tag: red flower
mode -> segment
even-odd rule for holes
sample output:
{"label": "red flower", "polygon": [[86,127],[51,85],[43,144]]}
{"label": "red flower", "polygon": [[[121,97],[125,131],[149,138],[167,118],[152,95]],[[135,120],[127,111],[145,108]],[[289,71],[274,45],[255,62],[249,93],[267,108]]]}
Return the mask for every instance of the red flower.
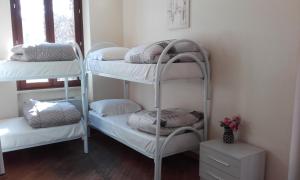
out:
{"label": "red flower", "polygon": [[223,119],[224,120],[220,122],[221,127],[226,127],[232,129],[233,131],[237,131],[239,129],[240,121],[241,121],[240,116],[234,116],[231,118],[226,117]]}
{"label": "red flower", "polygon": [[225,125],[229,125],[228,126],[231,124],[232,120],[230,118],[226,117],[225,117],[223,121]]}

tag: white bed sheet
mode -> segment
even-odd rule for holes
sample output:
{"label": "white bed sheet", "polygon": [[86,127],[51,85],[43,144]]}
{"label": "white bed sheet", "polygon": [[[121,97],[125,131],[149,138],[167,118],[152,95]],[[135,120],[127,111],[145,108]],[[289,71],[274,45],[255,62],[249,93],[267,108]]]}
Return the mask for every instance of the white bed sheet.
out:
{"label": "white bed sheet", "polygon": [[83,127],[81,122],[75,124],[55,127],[35,129],[28,125],[27,121],[22,117],[18,117],[16,118],[8,119],[4,120],[0,120],[0,131],[1,143],[2,151],[5,152],[33,147],[48,144],[70,140],[79,138],[83,136]]}
{"label": "white bed sheet", "polygon": [[6,60],[2,60],[1,62],[0,60],[0,81],[5,81],[24,80],[33,79],[54,78],[58,78],[74,76],[79,76],[81,71],[80,70],[80,65],[78,60],[68,61],[43,62],[23,62]]}
{"label": "white bed sheet", "polygon": [[[124,144],[145,155],[151,158],[154,158],[155,150],[155,136],[135,130],[131,128],[127,125],[127,121],[130,115],[130,114],[119,115],[115,116],[101,117],[96,113],[90,110],[89,117],[89,125],[99,130],[105,134],[119,141]],[[184,151],[197,149],[199,145],[199,140],[194,133],[187,133],[181,134],[176,136],[175,138],[171,140],[169,144],[166,148],[164,152],[163,157],[169,156],[177,153],[184,152]],[[162,144],[166,137],[160,137],[160,144]],[[200,134],[203,134],[202,130]],[[200,138],[203,139],[203,136]]]}
{"label": "white bed sheet", "polygon": [[[132,81],[139,82],[144,82],[153,83],[155,80],[155,76],[157,64],[138,64],[128,63],[123,60],[113,61],[88,60],[87,61],[87,70],[93,73],[93,74],[115,78],[119,79]],[[203,77],[203,76],[199,67],[196,63],[191,62],[189,63],[173,63],[167,71],[164,76],[163,80],[187,79],[192,79],[199,78]]]}

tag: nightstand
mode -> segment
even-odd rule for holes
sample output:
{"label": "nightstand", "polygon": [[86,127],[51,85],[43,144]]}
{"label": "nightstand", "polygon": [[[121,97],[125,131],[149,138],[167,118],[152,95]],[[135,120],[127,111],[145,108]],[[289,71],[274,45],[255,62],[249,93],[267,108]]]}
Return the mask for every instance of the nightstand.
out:
{"label": "nightstand", "polygon": [[265,158],[266,154],[264,150],[250,145],[245,143],[228,144],[224,144],[221,140],[213,140],[200,143],[200,167],[199,174],[202,180],[264,180],[265,164]]}

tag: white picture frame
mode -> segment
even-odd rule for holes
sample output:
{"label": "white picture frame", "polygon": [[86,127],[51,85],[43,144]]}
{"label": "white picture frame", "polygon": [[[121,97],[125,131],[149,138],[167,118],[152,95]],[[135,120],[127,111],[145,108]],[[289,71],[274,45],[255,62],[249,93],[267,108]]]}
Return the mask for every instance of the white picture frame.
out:
{"label": "white picture frame", "polygon": [[168,29],[171,30],[182,29],[186,29],[190,27],[190,0],[168,0],[168,7],[167,11],[168,17]]}

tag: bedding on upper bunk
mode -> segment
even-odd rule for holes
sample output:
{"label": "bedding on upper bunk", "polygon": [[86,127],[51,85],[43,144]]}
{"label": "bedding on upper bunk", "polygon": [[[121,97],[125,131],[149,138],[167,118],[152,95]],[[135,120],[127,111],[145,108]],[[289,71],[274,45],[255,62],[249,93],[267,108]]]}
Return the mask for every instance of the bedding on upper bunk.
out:
{"label": "bedding on upper bunk", "polygon": [[[161,41],[149,44],[138,46],[133,48],[127,53],[125,57],[125,61],[130,63],[145,64],[156,64],[165,48],[173,41],[171,40],[164,40],[166,41]],[[187,42],[183,42],[181,43],[175,44],[175,46],[169,50],[167,54],[163,57],[162,62],[163,63],[165,63],[177,55],[183,53],[187,53],[196,56],[198,59],[203,60],[205,55],[207,55],[207,52],[204,48],[201,47],[202,52],[199,50],[198,46],[195,45]],[[193,62],[192,58],[185,57],[178,60],[176,61],[179,62]],[[206,54],[202,54],[203,51]]]}
{"label": "bedding on upper bunk", "polygon": [[[190,111],[185,110],[176,108],[177,109],[170,109],[162,110],[161,112],[160,135],[165,136],[169,135],[173,132],[178,128],[188,126],[195,127],[193,128],[199,129],[203,128],[204,123],[203,120],[203,113],[202,113],[195,111],[190,112]],[[128,124],[131,128],[144,132],[156,135],[156,111],[150,111],[144,110],[139,112],[131,114],[128,120]]]}
{"label": "bedding on upper bunk", "polygon": [[71,61],[77,58],[74,51],[72,45],[68,44],[48,43],[41,43],[43,44],[31,45],[18,45],[12,48],[11,50],[14,54],[11,56],[11,60],[28,62],[33,61],[37,62],[52,61]]}
{"label": "bedding on upper bunk", "polygon": [[105,48],[97,50],[92,52],[87,55],[87,59],[100,60],[107,61],[118,60],[122,60],[124,59],[126,54],[129,50],[128,48],[120,47],[108,47],[110,48]]}
{"label": "bedding on upper bunk", "polygon": [[[155,76],[157,64],[137,64],[127,63],[123,60],[117,61],[109,61],[87,60],[87,70],[92,72],[93,74],[125,80],[140,82],[141,81],[147,83],[153,83],[155,80]],[[163,80],[186,79],[190,79],[199,78],[203,77],[203,76],[196,63],[187,62],[185,63],[173,63],[165,73],[162,79]]]}
{"label": "bedding on upper bunk", "polygon": [[30,126],[34,128],[45,128],[66,125],[78,123],[81,119],[81,114],[76,108],[74,105],[68,102],[42,102],[34,100],[30,100],[24,104],[23,109],[24,117],[27,121]]}
{"label": "bedding on upper bunk", "polygon": [[81,71],[80,69],[80,65],[78,60],[68,61],[45,62],[23,62],[6,60],[2,60],[1,62],[0,60],[0,81],[26,80],[31,79],[41,79],[46,78],[44,79],[53,78],[60,78],[74,76],[74,77],[79,76]]}

